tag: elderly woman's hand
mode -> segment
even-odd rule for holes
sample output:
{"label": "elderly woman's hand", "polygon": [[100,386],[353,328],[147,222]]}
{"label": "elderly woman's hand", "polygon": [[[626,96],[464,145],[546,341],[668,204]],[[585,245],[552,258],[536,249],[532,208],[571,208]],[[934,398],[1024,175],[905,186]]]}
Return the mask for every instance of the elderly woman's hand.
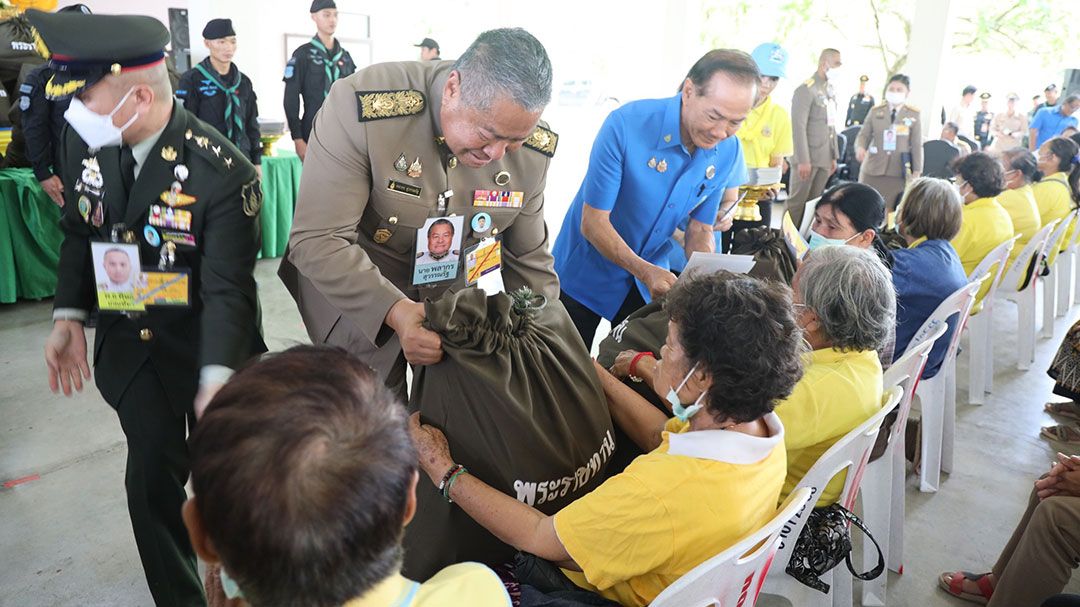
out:
{"label": "elderly woman's hand", "polygon": [[619,353],[616,357],[612,366],[608,369],[612,375],[620,379],[626,379],[629,375],[629,366],[638,352],[634,350],[626,350]]}
{"label": "elderly woman's hand", "polygon": [[448,443],[444,434],[438,429],[429,425],[421,424],[419,411],[411,415],[409,419],[409,430],[418,453],[419,464],[428,475],[434,483],[438,484],[446,472],[454,463],[450,453]]}

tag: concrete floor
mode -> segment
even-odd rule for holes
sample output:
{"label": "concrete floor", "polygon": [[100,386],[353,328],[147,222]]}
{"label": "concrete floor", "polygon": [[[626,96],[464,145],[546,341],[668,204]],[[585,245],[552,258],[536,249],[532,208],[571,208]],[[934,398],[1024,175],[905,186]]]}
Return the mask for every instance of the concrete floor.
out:
{"label": "concrete floor", "polygon": [[[0,606],[38,606],[151,605],[130,530],[123,488],[125,446],[116,416],[92,387],[70,400],[48,392],[42,349],[49,328],[50,302],[26,302],[0,307],[0,455]],[[960,355],[956,458],[955,473],[945,477],[939,494],[919,494],[911,477],[907,497],[907,555],[904,575],[890,574],[890,605],[900,607],[961,605],[936,588],[936,574],[947,569],[986,570],[992,564],[1024,507],[1032,480],[1045,471],[1055,448],[1038,437],[1038,427],[1051,421],[1042,411],[1042,404],[1050,398],[1051,381],[1044,373],[1061,337],[1080,312],[1080,305],[1055,322],[1055,339],[1039,341],[1033,370],[1023,374],[1015,369],[1016,307],[1000,304],[995,321],[996,389],[982,408],[966,404],[966,354]],[[265,332],[272,350],[307,341],[293,303],[274,275],[276,260],[260,261],[257,272],[264,313]],[[32,479],[9,488],[1,484],[28,477]],[[1068,590],[1080,592],[1075,580]]]}

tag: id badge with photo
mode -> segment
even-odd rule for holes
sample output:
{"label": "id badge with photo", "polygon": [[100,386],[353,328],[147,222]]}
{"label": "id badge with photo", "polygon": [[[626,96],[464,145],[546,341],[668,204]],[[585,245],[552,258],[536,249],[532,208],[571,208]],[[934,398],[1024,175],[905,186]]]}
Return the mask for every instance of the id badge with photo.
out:
{"label": "id badge with photo", "polygon": [[414,266],[412,284],[416,286],[429,285],[453,281],[457,278],[460,266],[460,249],[464,224],[464,216],[430,217],[422,227],[417,230]]}
{"label": "id badge with photo", "polygon": [[95,288],[99,310],[106,312],[125,312],[145,310],[145,306],[136,298],[136,291],[142,279],[139,245],[116,242],[91,242],[91,249],[95,279]]}
{"label": "id badge with photo", "polygon": [[897,132],[895,128],[888,128],[883,133],[883,150],[887,152],[895,151],[897,148]]}

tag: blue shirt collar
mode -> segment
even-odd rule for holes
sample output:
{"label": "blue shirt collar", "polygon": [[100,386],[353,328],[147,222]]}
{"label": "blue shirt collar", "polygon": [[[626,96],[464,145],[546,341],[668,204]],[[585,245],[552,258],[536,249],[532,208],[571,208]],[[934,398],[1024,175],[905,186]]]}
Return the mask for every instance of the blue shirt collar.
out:
{"label": "blue shirt collar", "polygon": [[677,146],[682,147],[681,136],[681,91],[667,101],[664,117],[662,130],[658,137],[657,146],[658,150]]}

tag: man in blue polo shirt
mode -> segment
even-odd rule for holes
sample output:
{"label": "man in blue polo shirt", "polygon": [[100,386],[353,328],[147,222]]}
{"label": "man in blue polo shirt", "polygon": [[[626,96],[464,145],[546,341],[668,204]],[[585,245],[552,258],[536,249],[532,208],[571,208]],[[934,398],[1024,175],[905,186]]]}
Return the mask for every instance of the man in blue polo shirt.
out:
{"label": "man in blue polo shirt", "polygon": [[760,75],[752,58],[742,51],[719,49],[705,54],[691,69],[678,94],[670,98],[632,102],[610,113],[596,138],[585,178],[564,220],[552,251],[562,290],[560,298],[587,346],[591,344],[601,317],[618,323],[650,298],[666,293],[676,281],[667,261],[672,235],[681,221],[689,217],[683,243],[686,254],[714,251],[713,231],[730,229],[731,217],[726,212],[735,202],[745,165],[739,141],[733,136],[753,107]]}
{"label": "man in blue polo shirt", "polygon": [[1080,95],[1070,94],[1058,107],[1050,106],[1040,109],[1035,115],[1029,127],[1030,134],[1029,139],[1029,149],[1035,152],[1043,143],[1060,134],[1068,127],[1076,128],[1079,120],[1073,115],[1080,107]]}

